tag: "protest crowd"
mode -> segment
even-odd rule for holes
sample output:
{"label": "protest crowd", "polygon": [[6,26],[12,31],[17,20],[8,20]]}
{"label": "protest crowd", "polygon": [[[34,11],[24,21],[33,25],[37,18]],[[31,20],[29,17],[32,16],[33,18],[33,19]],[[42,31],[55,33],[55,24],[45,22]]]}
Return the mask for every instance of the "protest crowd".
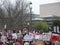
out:
{"label": "protest crowd", "polygon": [[20,31],[10,30],[0,30],[0,45],[60,45],[60,38],[59,34],[46,33],[42,33],[42,34],[38,32],[33,31],[33,32],[24,31],[24,33]]}

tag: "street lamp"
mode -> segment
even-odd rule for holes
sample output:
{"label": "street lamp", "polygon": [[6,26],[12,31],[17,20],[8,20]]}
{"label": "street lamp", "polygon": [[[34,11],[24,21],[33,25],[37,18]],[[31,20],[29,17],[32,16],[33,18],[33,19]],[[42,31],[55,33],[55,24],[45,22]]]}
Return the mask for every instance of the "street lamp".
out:
{"label": "street lamp", "polygon": [[32,2],[29,3],[30,13],[30,18],[29,29],[30,31],[32,28],[32,6],[31,8]]}

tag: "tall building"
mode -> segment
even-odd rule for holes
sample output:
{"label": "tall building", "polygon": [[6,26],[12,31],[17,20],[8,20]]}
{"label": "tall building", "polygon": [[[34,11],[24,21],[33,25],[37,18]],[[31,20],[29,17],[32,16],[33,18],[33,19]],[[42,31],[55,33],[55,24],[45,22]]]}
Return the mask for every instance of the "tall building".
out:
{"label": "tall building", "polygon": [[47,24],[51,27],[53,23],[52,21],[57,19],[60,20],[60,2],[58,2],[54,3],[44,4],[40,5],[40,17],[44,19],[43,21],[47,22]]}
{"label": "tall building", "polygon": [[40,16],[43,17],[51,15],[54,16],[60,16],[60,2],[58,2],[54,3],[44,4],[40,5]]}
{"label": "tall building", "polygon": [[52,25],[52,21],[58,19],[60,20],[60,2],[58,2],[54,3],[44,4],[40,5],[40,18],[41,16],[44,20],[46,22],[51,26]]}

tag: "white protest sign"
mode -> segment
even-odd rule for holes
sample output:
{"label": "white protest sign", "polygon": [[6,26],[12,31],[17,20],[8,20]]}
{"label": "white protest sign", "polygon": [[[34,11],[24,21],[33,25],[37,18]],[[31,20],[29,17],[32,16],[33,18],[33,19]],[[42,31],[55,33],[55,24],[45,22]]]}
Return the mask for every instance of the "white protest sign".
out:
{"label": "white protest sign", "polygon": [[35,39],[39,39],[40,37],[40,35],[35,35]]}
{"label": "white protest sign", "polygon": [[50,36],[50,34],[47,34],[43,35],[43,40],[46,41],[50,41],[51,34]]}
{"label": "white protest sign", "polygon": [[40,38],[40,40],[43,40],[43,35],[41,33]]}
{"label": "white protest sign", "polygon": [[26,34],[24,37],[24,41],[32,41],[33,38],[32,35],[30,35]]}

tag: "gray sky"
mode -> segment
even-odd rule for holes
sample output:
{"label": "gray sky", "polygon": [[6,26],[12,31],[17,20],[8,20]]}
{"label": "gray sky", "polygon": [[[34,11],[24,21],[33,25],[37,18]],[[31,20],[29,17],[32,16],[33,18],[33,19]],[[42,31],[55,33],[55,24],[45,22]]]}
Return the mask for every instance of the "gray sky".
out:
{"label": "gray sky", "polygon": [[32,11],[36,14],[40,14],[40,10],[39,7],[40,9],[39,5],[41,4],[45,4],[57,2],[60,2],[60,0],[30,0],[32,3],[32,9],[33,7]]}

